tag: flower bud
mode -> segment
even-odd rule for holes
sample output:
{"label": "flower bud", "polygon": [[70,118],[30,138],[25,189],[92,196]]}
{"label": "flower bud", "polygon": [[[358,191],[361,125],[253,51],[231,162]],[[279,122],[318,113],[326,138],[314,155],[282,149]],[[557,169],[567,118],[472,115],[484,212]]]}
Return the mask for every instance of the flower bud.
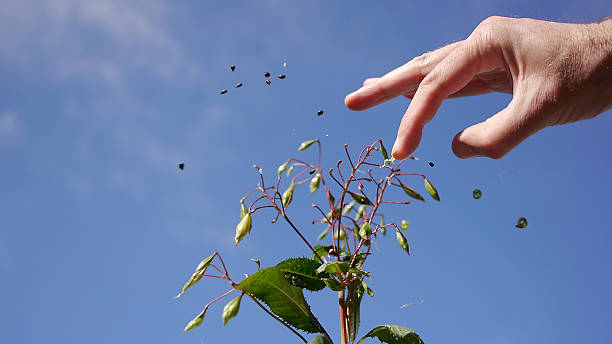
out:
{"label": "flower bud", "polygon": [[236,227],[236,228],[235,242],[237,246],[241,240],[250,232],[252,223],[251,222],[251,217],[250,213],[247,213],[241,220]]}

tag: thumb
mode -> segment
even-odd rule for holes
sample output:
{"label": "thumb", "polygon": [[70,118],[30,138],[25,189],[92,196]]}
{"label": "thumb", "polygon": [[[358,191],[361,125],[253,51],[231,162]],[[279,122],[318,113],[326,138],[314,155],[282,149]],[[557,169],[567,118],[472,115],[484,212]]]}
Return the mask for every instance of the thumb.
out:
{"label": "thumb", "polygon": [[540,120],[543,116],[537,111],[529,111],[530,107],[516,100],[516,96],[507,107],[483,122],[471,126],[458,133],[455,137],[452,143],[452,149],[455,155],[464,159],[473,157],[482,156],[498,159],[503,157],[515,147],[527,138],[536,132],[545,127],[544,122]]}

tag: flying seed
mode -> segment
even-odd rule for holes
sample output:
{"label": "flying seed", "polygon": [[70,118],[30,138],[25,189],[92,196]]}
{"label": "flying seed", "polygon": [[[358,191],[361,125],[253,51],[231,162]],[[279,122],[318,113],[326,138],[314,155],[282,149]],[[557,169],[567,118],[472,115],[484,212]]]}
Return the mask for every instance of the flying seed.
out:
{"label": "flying seed", "polygon": [[231,65],[230,68],[232,72],[234,71],[236,67],[234,66],[236,65]]}
{"label": "flying seed", "polygon": [[178,166],[180,170],[184,170],[184,163],[179,163]]}
{"label": "flying seed", "polygon": [[266,80],[266,84],[269,85],[271,84],[271,81],[270,80]]}
{"label": "flying seed", "polygon": [[286,77],[287,76],[283,74],[279,74],[278,77],[280,79],[285,79]]}
{"label": "flying seed", "polygon": [[287,66],[287,62],[283,62],[283,67],[286,67]]}
{"label": "flying seed", "polygon": [[310,173],[311,175],[315,173],[316,171],[317,170],[313,169],[309,171],[309,175]]}
{"label": "flying seed", "polygon": [[220,94],[224,94],[228,92],[225,88],[224,90],[221,90]]}
{"label": "flying seed", "polygon": [[324,111],[323,110],[319,110],[317,113],[318,117],[319,116],[323,115]]}
{"label": "flying seed", "polygon": [[434,163],[430,161],[428,163],[430,167],[434,167]]}
{"label": "flying seed", "polygon": [[269,72],[265,72],[264,75],[266,78],[270,77],[270,73]]}
{"label": "flying seed", "polygon": [[239,88],[243,86],[243,83],[239,83],[235,85],[235,88]]}

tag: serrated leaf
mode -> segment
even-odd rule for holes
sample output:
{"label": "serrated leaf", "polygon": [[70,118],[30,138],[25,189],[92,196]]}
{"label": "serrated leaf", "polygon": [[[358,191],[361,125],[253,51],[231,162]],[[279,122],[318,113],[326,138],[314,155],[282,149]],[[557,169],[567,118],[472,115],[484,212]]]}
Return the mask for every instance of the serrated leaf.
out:
{"label": "serrated leaf", "polygon": [[290,285],[281,272],[277,267],[271,267],[259,271],[248,277],[234,287],[248,293],[260,300],[268,306],[272,312],[289,324],[296,328],[309,333],[313,333],[320,332],[322,328],[310,310],[310,306],[306,303],[301,289]]}
{"label": "serrated leaf", "polygon": [[344,273],[348,272],[349,266],[348,262],[336,261],[334,262],[327,262],[320,265],[316,270],[317,273],[321,273],[325,272],[330,273],[340,273],[340,272]]}
{"label": "serrated leaf", "polygon": [[320,279],[329,277],[328,273],[317,273],[316,270],[320,266],[320,262],[316,260],[305,258],[293,258],[282,261],[275,266],[283,273],[283,275],[291,285],[302,289],[306,289],[312,291],[318,291],[325,288],[325,283]]}
{"label": "serrated leaf", "polygon": [[320,180],[320,174],[317,174],[316,176],[312,178],[310,183],[309,185],[309,189],[311,193],[313,193],[319,188]]}
{"label": "serrated leaf", "polygon": [[289,159],[282,164],[283,165],[278,166],[278,167],[277,171],[279,176],[284,173],[286,169],[289,164]]}
{"label": "serrated leaf", "polygon": [[425,200],[417,191],[410,187],[400,182],[400,185],[403,191],[410,197],[424,202]]}
{"label": "serrated leaf", "polygon": [[326,227],[324,231],[320,233],[316,240],[319,241],[323,240],[327,235],[330,229],[329,225],[328,227]]}
{"label": "serrated leaf", "polygon": [[310,140],[302,142],[298,149],[300,151],[306,150],[308,148],[313,144],[319,140],[316,139],[312,139],[314,140]]}
{"label": "serrated leaf", "polygon": [[185,332],[189,331],[198,327],[202,324],[203,320],[204,317],[208,308],[209,307],[205,307],[203,311],[200,313],[188,323],[184,329],[184,333]]}
{"label": "serrated leaf", "polygon": [[383,144],[382,139],[380,142],[380,146],[381,154],[382,154],[384,159],[386,160],[390,158],[389,157],[386,149],[384,145]]}
{"label": "serrated leaf", "polygon": [[236,245],[238,245],[246,235],[247,234],[251,231],[252,226],[251,217],[250,213],[247,213],[241,220],[236,227],[235,240]]}
{"label": "serrated leaf", "polygon": [[528,224],[527,219],[524,217],[520,217],[522,218],[519,218],[516,225],[514,226],[517,228],[525,228]]}
{"label": "serrated leaf", "polygon": [[428,192],[434,200],[440,201],[440,198],[437,190],[431,182],[426,178],[424,178],[424,180],[425,188],[426,188]]}
{"label": "serrated leaf", "polygon": [[245,294],[241,293],[239,296],[233,299],[225,305],[225,306],[222,313],[222,320],[224,325],[226,325],[228,321],[235,317],[238,314],[242,297]]}
{"label": "serrated leaf", "polygon": [[344,285],[343,285],[339,282],[335,280],[330,278],[325,278],[327,279],[323,279],[324,283],[333,291],[341,291],[345,289]]}
{"label": "serrated leaf", "polygon": [[424,344],[418,335],[412,330],[406,327],[399,326],[395,325],[379,325],[367,333],[357,344],[361,344],[365,339],[369,337],[374,338],[374,337],[378,338],[381,342],[391,344]]}
{"label": "serrated leaf", "polygon": [[186,282],[181,291],[175,298],[179,298],[187,289],[201,280],[202,276],[210,265],[212,261],[215,256],[215,252],[208,257],[201,261],[188,281]]}
{"label": "serrated leaf", "polygon": [[349,191],[347,191],[356,202],[362,205],[372,205],[371,201],[365,196],[366,195],[356,193]]}
{"label": "serrated leaf", "polygon": [[328,338],[322,335],[318,335],[308,342],[307,344],[332,344]]}

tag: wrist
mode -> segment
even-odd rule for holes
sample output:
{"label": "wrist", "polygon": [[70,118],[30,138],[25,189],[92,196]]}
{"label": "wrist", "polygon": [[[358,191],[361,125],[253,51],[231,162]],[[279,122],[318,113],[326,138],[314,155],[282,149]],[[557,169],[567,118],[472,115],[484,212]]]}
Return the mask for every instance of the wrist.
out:
{"label": "wrist", "polygon": [[582,47],[581,51],[584,58],[583,72],[585,73],[585,83],[584,87],[592,91],[598,100],[594,115],[596,115],[607,110],[612,109],[612,17],[599,22],[586,25],[585,32],[582,41]]}

